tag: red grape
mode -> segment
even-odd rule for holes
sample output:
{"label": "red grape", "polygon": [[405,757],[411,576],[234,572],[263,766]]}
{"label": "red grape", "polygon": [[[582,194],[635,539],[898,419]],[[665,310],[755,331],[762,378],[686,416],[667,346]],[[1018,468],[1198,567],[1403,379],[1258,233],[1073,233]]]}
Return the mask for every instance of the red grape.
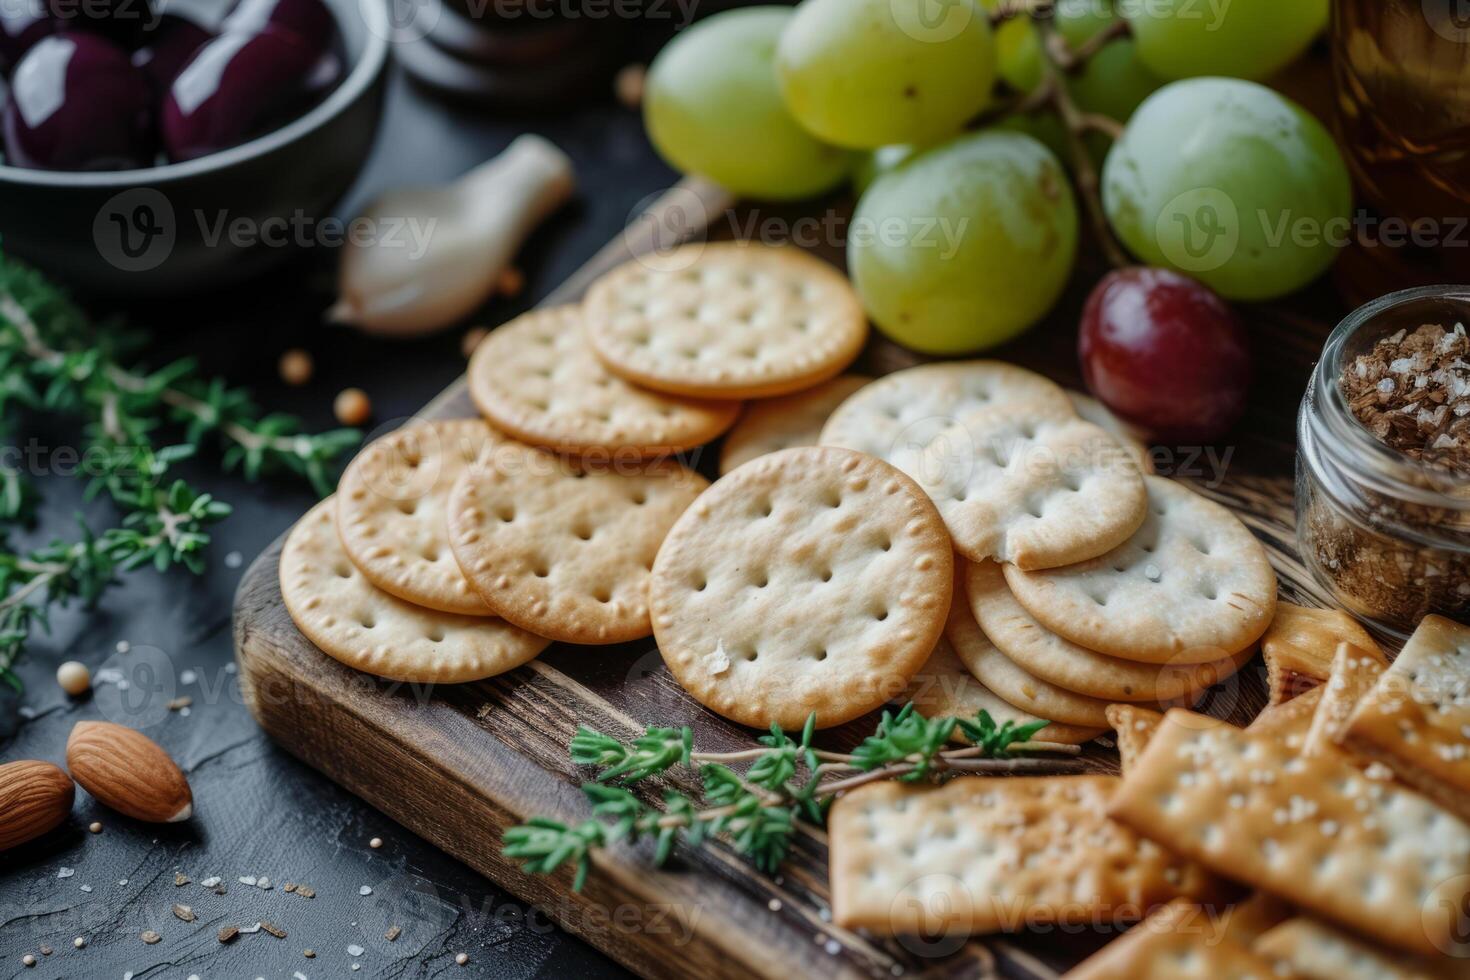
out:
{"label": "red grape", "polygon": [[1219,437],[1233,425],[1244,409],[1251,375],[1251,362],[1246,334],[1227,303],[1214,292],[1195,280],[1165,269],[1136,267],[1111,272],[1095,287],[1084,308],[1079,341],[1082,369],[1088,389],[1118,416],[1144,429],[1161,441],[1205,442]]}

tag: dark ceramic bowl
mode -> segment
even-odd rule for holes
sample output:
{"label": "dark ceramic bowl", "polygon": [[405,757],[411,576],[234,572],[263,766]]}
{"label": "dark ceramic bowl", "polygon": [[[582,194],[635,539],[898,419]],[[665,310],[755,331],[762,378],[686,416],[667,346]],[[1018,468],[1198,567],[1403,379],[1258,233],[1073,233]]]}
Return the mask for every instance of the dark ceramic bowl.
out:
{"label": "dark ceramic bowl", "polygon": [[62,172],[0,166],[0,250],[30,261],[78,291],[137,296],[192,293],[256,277],[287,258],[303,244],[330,244],[338,229],[330,210],[353,183],[370,150],[380,117],[390,29],[385,5],[375,0],[325,0],[337,19],[350,70],[334,91],[306,113],[281,128],[237,146],[187,162],[116,172]]}

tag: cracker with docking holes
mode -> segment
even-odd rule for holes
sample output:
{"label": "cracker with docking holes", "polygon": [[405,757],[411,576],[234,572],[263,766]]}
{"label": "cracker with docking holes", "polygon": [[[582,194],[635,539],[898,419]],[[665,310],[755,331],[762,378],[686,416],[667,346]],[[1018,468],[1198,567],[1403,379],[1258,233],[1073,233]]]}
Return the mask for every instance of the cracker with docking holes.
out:
{"label": "cracker with docking holes", "polygon": [[463,471],[499,437],[480,418],[410,424],[368,444],[343,471],[336,497],[336,525],[350,559],[373,585],[400,598],[431,609],[465,615],[493,615],[462,574],[448,546],[445,509],[450,488]]}
{"label": "cracker with docking holes", "polygon": [[[823,430],[822,444],[843,446],[885,459],[914,478],[934,500],[949,527],[957,552],[974,561],[994,558],[1028,568],[1049,568],[1094,558],[1126,540],[1145,518],[1147,499],[1140,471],[1119,444],[1102,429],[1077,417],[1064,391],[1018,368],[983,361],[922,367],[895,373],[857,393],[838,409]],[[932,381],[935,390],[921,390]]]}
{"label": "cracker with docking holes", "polygon": [[1387,667],[1387,661],[1376,642],[1358,622],[1343,610],[1308,607],[1280,601],[1270,625],[1262,636],[1262,652],[1266,664],[1270,704],[1280,704],[1322,683],[1328,678],[1336,650],[1341,643],[1348,642]]}
{"label": "cracker with docking holes", "polygon": [[1330,925],[1310,918],[1293,917],[1275,926],[1259,937],[1252,947],[1256,952],[1282,966],[1281,975],[1306,980],[1463,980],[1467,965],[1465,961],[1448,958],[1420,958],[1371,944]]}
{"label": "cracker with docking holes", "polygon": [[1046,412],[1064,417],[1075,413],[1066,391],[1045,377],[1015,365],[1000,361],[975,360],[926,364],[893,372],[870,383],[836,409],[823,429],[821,442],[858,450],[880,458],[888,457],[895,445],[924,445],[954,420],[980,410],[1037,404]]}
{"label": "cracker with docking holes", "polygon": [[[1011,705],[990,691],[970,673],[946,639],[941,636],[929,658],[911,680],[908,687],[895,701],[900,704],[912,702],[918,712],[929,718],[954,717],[972,719],[985,710],[997,724],[1011,723],[1020,726],[1043,720]],[[1035,740],[1082,745],[1101,734],[1101,729],[1062,725],[1052,722],[1033,736]],[[956,728],[952,740],[964,742],[964,735]]]}
{"label": "cracker with docking holes", "polygon": [[656,393],[633,385],[607,370],[587,346],[580,306],[564,306],[530,311],[494,330],[478,347],[468,366],[469,391],[480,412],[499,429],[528,444],[579,455],[636,454],[647,456],[668,455],[708,443],[733,425],[741,408],[736,401],[705,401]]}
{"label": "cracker with docking holes", "polygon": [[291,531],[282,550],[279,571],[280,585],[287,610],[303,634],[328,655],[357,670],[394,680],[419,683],[458,683],[500,674],[533,659],[549,642],[495,617],[457,615],[429,610],[400,599],[373,586],[350,561],[335,526],[335,501],[329,497],[310,510]]}
{"label": "cracker with docking holes", "polygon": [[1347,750],[1387,766],[1401,780],[1463,818],[1470,821],[1470,629],[1444,617],[1426,615],[1391,666],[1360,701],[1338,742]]}
{"label": "cracker with docking holes", "polygon": [[1301,908],[1408,951],[1432,954],[1455,936],[1459,909],[1470,891],[1470,826],[1415,793],[1367,778],[1353,766],[1332,758],[1303,758],[1270,736],[1246,731],[1205,716],[1179,709],[1171,710],[1108,807],[1109,814],[1173,852],[1195,860],[1218,873],[1281,896]]}
{"label": "cracker with docking holes", "polygon": [[1303,741],[1302,750],[1304,755],[1333,755],[1342,751],[1336,743],[1346,729],[1356,705],[1376,683],[1387,667],[1380,659],[1349,643],[1340,643],[1326,682],[1320,688],[1322,693]]}
{"label": "cracker with docking holes", "polygon": [[498,615],[537,634],[565,642],[591,644],[622,642],[649,635],[648,582],[654,558],[670,527],[708,484],[703,477],[672,461],[616,462],[607,467],[575,462],[507,441],[465,473],[451,491],[448,510],[449,540],[455,556],[469,581]]}
{"label": "cracker with docking holes", "polygon": [[1230,677],[1255,654],[1254,644],[1230,658],[1203,664],[1150,664],[1103,655],[1079,646],[1041,625],[1014,597],[999,565],[992,561],[964,563],[962,590],[956,594],[969,603],[969,608],[988,639],[1015,664],[1037,678],[1076,693],[1111,701],[1193,702],[1199,692]]}
{"label": "cracker with docking holes", "polygon": [[784,396],[756,401],[747,405],[739,420],[725,437],[719,463],[719,471],[722,476],[752,459],[784,449],[818,444],[823,426],[834,410],[856,391],[873,380],[862,375],[844,374],[807,390]]}
{"label": "cracker with docking holes", "polygon": [[660,651],[677,681],[696,699],[721,715],[754,727],[800,728],[814,711],[818,727],[833,727],[895,698],[927,660],[940,635],[951,596],[954,563],[948,535],[931,502],[909,478],[876,458],[828,446],[786,450],[756,459],[717,481],[678,521],[659,550],[650,591],[653,627]]}
{"label": "cracker with docking holes", "polygon": [[1222,923],[1211,915],[1211,911],[1186,899],[1174,899],[1066,974],[1063,980],[1281,980],[1271,961],[1251,951],[1247,946],[1224,935]]}
{"label": "cracker with docking holes", "polygon": [[860,353],[869,329],[861,303],[846,277],[837,268],[794,247],[746,243],[700,244],[687,245],[653,263],[634,258],[591,285],[584,303],[586,333],[595,354],[615,373],[643,387],[693,397],[738,399],[772,397],[811,387],[840,373]]}
{"label": "cracker with docking holes", "polygon": [[843,929],[866,928],[880,935],[962,936],[1043,926],[1098,927],[1137,920],[1151,907],[1182,895],[1208,900],[1219,893],[1219,881],[1103,815],[1120,780],[1110,776],[1061,776],[1057,777],[957,778],[940,787],[885,782],[865,785],[838,798],[828,822],[833,921]]}
{"label": "cracker with docking holes", "polygon": [[1066,393],[1077,415],[1107,431],[1129,454],[1143,473],[1154,473],[1154,467],[1147,443],[1139,431],[1120,419],[1098,400],[1089,395],[1068,389]]}
{"label": "cracker with docking holes", "polygon": [[1137,532],[1113,551],[1086,562],[1057,569],[1026,571],[1007,565],[1004,576],[1017,600],[1041,624],[1082,647],[1120,658],[1155,663],[1205,663],[1236,654],[1258,639],[1271,621],[1276,605],[1276,577],[1261,545],[1232,512],[1168,479],[1147,476],[1149,499],[1148,515]]}
{"label": "cracker with docking holes", "polygon": [[1105,716],[1115,735],[1115,740],[1120,759],[1120,768],[1125,775],[1133,768],[1154,733],[1162,722],[1164,715],[1160,712],[1134,704],[1111,704],[1105,711]]}
{"label": "cracker with docking holes", "polygon": [[1111,702],[1072,692],[1040,679],[1013,662],[992,643],[977,624],[962,598],[952,603],[945,629],[946,637],[963,663],[980,682],[1003,699],[1021,709],[1042,718],[1074,726],[1100,728],[1107,727],[1106,710]]}

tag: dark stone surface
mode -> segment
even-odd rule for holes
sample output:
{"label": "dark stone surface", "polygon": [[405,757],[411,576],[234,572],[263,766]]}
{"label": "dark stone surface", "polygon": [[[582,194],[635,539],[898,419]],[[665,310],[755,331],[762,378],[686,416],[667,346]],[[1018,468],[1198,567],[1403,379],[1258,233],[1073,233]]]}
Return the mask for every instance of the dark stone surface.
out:
{"label": "dark stone surface", "polygon": [[[286,476],[255,484],[217,472],[211,450],[181,472],[234,506],[236,512],[218,528],[203,577],[143,570],[128,575],[94,613],[66,610],[32,647],[23,665],[25,719],[15,737],[0,737],[0,762],[33,757],[62,763],[68,730],[79,719],[108,718],[141,728],[163,745],[188,773],[198,805],[195,818],[181,826],[153,827],[115,815],[81,792],[71,818],[61,831],[0,856],[0,976],[176,978],[331,976],[422,978],[436,975],[512,977],[620,975],[617,965],[279,750],[260,732],[239,700],[229,626],[232,593],[246,564],[312,503],[311,491]],[[319,323],[332,298],[333,256],[316,248],[282,274],[238,292],[129,310],[130,321],[154,329],[150,362],[191,353],[210,371],[254,388],[262,405],[301,415],[314,430],[331,426],[331,396],[348,384],[365,388],[375,405],[374,431],[399,423],[463,371],[459,330],[408,343],[375,340]],[[394,75],[382,132],[367,171],[340,212],[351,215],[366,196],[389,186],[447,179],[484,160],[527,128],[551,138],[575,160],[580,184],[577,200],[540,230],[519,260],[529,284],[521,297],[492,301],[485,322],[500,323],[554,287],[620,230],[639,204],[675,179],[651,152],[636,114],[607,102],[561,115],[511,120],[457,110],[427,100]],[[72,421],[33,417],[21,431],[44,495],[40,527],[13,539],[18,546],[76,534],[73,514],[82,510],[98,528],[113,519],[110,505],[84,502],[63,451],[78,444]],[[131,686],[100,685],[94,696],[73,702],[56,687],[52,671],[65,658],[123,671]],[[292,345],[305,347],[316,357],[316,378],[307,389],[288,389],[276,379],[277,356]],[[222,947],[215,938],[221,925],[251,926],[265,918],[290,935],[247,934]],[[282,891],[285,882],[307,882],[317,893],[310,901]],[[193,907],[198,921],[185,924],[169,911],[175,902]],[[239,883],[238,877],[265,875],[274,885],[269,892]],[[182,694],[194,699],[187,716],[163,705]],[[53,947],[34,970],[22,967],[21,956]],[[220,875],[228,893],[219,896],[197,882]],[[149,928],[164,936],[156,946],[138,939]],[[392,924],[404,930],[395,943],[382,938]],[[86,830],[94,819],[105,825],[100,836]],[[469,953],[469,966],[455,966],[457,952]],[[175,872],[193,881],[176,888]]]}

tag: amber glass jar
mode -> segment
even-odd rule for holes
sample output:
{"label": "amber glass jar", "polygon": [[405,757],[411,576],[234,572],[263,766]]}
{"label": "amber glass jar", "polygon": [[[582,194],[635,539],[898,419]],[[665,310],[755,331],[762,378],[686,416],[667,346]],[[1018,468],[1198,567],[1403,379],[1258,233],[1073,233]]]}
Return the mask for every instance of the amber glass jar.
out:
{"label": "amber glass jar", "polygon": [[1364,211],[1344,266],[1355,278],[1389,287],[1447,281],[1470,281],[1470,90],[1470,18],[1463,14],[1464,0],[1333,0],[1331,36],[1338,134]]}

